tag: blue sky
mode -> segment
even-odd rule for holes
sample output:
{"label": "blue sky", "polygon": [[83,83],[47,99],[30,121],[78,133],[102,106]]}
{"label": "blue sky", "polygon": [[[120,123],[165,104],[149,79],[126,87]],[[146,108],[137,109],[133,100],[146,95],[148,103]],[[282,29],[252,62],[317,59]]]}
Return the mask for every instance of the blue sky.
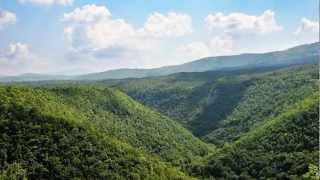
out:
{"label": "blue sky", "polygon": [[[120,68],[149,68],[183,63],[207,56],[229,55],[250,52],[264,52],[288,48],[297,45],[316,41],[318,36],[318,0],[295,1],[291,0],[156,0],[43,0],[0,0],[0,75],[6,75],[26,73],[50,73],[76,74],[101,71]],[[88,20],[88,18],[93,16],[94,20]],[[78,14],[73,12],[78,8]]]}

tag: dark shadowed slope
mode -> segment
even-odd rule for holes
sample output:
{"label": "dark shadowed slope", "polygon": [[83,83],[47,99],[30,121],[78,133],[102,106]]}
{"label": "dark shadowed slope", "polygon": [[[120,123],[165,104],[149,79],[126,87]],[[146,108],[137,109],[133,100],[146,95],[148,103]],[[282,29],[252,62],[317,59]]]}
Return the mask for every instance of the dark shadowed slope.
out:
{"label": "dark shadowed slope", "polygon": [[318,76],[317,69],[317,65],[300,65],[287,68],[275,67],[271,68],[258,68],[228,71],[216,71],[196,73],[182,73],[160,77],[154,77],[138,79],[114,80],[105,81],[100,83],[120,88],[136,100],[165,114],[182,124],[198,136],[209,142],[216,144],[222,144],[227,141],[233,141],[239,137],[242,133],[247,131],[257,123],[275,115],[285,110],[287,106],[300,100],[317,89],[316,80]]}
{"label": "dark shadowed slope", "polygon": [[219,126],[214,130],[203,138],[207,141],[216,144],[221,144],[233,141],[239,138],[241,134],[255,128],[256,124],[262,122],[283,112],[286,111],[289,106],[300,101],[304,98],[315,92],[318,92],[318,87],[317,80],[318,76],[317,65],[304,65],[273,72],[270,74],[256,78],[251,86],[248,87],[243,94],[241,100],[234,109],[231,114],[227,116],[227,118],[220,122]]}
{"label": "dark shadowed slope", "polygon": [[309,171],[317,164],[319,159],[318,139],[319,125],[318,127],[319,113],[319,94],[317,93],[297,103],[292,105],[285,111],[276,116],[269,119],[263,123],[259,124],[256,128],[243,135],[238,141],[221,149],[220,152],[212,156],[206,165],[194,168],[194,173],[202,177],[213,177],[219,179],[309,179],[319,179],[315,175],[311,175]]}
{"label": "dark shadowed slope", "polygon": [[[126,92],[130,96],[146,105],[155,109],[169,116],[183,124],[187,127],[197,129],[198,127],[203,125],[204,128],[201,128],[201,134],[205,134],[205,128],[212,128],[215,120],[224,119],[227,114],[231,112],[234,107],[240,99],[241,95],[245,88],[252,84],[251,79],[259,74],[272,71],[281,67],[274,67],[272,68],[266,68],[248,69],[228,71],[215,71],[191,73],[180,73],[166,76],[137,79],[110,80],[99,83],[119,88]],[[192,123],[192,126],[187,126]]]}

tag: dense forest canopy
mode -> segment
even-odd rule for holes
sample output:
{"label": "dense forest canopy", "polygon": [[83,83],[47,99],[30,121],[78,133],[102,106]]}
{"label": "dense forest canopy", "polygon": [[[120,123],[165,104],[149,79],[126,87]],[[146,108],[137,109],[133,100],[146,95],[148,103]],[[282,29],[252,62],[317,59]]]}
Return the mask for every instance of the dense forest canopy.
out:
{"label": "dense forest canopy", "polygon": [[319,94],[316,93],[295,104],[288,107],[286,111],[260,124],[253,130],[245,134],[237,141],[223,148],[216,154],[210,157],[208,163],[203,167],[199,169],[195,168],[195,171],[205,177],[218,177],[226,179],[256,179],[260,178],[265,179],[302,179],[304,174],[308,172],[308,169],[313,167],[319,160],[319,151],[318,147],[319,141],[319,128],[318,124],[319,116]]}
{"label": "dense forest canopy", "polygon": [[13,167],[16,177],[24,176],[31,179],[141,179],[189,179],[184,174],[162,162],[158,158],[148,154],[101,132],[93,125],[84,118],[82,114],[58,101],[58,98],[47,92],[42,90],[38,90],[22,87],[0,87],[0,125],[1,135],[0,139],[1,149],[0,154],[1,162],[0,166],[3,174],[7,174]]}
{"label": "dense forest canopy", "polygon": [[[308,180],[319,179],[318,167],[319,155],[319,125],[319,76],[318,65],[313,62],[317,44],[303,46],[280,52],[269,53],[256,56],[287,62],[265,65],[258,64],[241,68],[213,69],[177,73],[163,76],[122,79],[105,79],[97,81],[60,80],[12,83],[4,83],[0,85],[0,179],[154,179],[304,179]],[[256,55],[248,55],[237,56],[239,63],[255,61]],[[195,63],[211,63],[216,61],[205,59]],[[189,67],[190,63],[178,67]],[[166,72],[171,72],[173,66]],[[243,57],[248,57],[244,62]]]}
{"label": "dense forest canopy", "polygon": [[261,68],[253,68],[239,70],[223,71],[212,71],[200,73],[181,73],[168,76],[127,80],[111,80],[102,82],[113,87],[119,88],[138,101],[159,111],[174,119],[183,125],[197,136],[208,142],[215,144],[221,144],[235,140],[244,132],[246,132],[257,123],[282,112],[290,105],[301,100],[318,89],[317,78],[318,78],[317,65],[298,65],[300,66]]}

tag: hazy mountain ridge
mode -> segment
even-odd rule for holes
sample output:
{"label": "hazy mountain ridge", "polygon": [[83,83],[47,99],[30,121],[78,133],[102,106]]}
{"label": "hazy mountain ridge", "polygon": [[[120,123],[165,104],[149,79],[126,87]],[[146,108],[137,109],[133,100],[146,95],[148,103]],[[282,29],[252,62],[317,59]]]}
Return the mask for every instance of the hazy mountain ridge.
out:
{"label": "hazy mountain ridge", "polygon": [[319,41],[317,43],[302,45],[285,50],[267,53],[255,54],[243,54],[231,56],[227,56],[209,57],[183,64],[179,65],[163,67],[151,69],[124,69],[112,70],[103,72],[80,75],[73,76],[53,75],[44,75],[38,74],[28,75],[28,74],[17,76],[6,76],[0,77],[0,82],[11,82],[34,81],[61,80],[95,80],[112,79],[135,78],[139,78],[153,76],[159,76],[172,74],[182,72],[201,72],[213,70],[233,69],[255,67],[274,66],[300,64],[309,64],[316,63],[319,55]]}
{"label": "hazy mountain ridge", "polygon": [[179,65],[173,66],[168,66],[159,68],[151,69],[122,69],[90,74],[77,77],[76,79],[81,80],[92,80],[113,79],[134,78],[138,78],[152,76],[158,76],[165,75],[182,72],[201,72],[213,70],[217,70],[239,68],[258,67],[269,66],[286,65],[299,64],[316,63],[319,55],[319,47],[320,43],[314,43],[312,44],[302,45],[288,49],[283,51],[279,51],[267,53],[255,54],[243,54],[231,56],[227,56],[209,57],[187,63]]}

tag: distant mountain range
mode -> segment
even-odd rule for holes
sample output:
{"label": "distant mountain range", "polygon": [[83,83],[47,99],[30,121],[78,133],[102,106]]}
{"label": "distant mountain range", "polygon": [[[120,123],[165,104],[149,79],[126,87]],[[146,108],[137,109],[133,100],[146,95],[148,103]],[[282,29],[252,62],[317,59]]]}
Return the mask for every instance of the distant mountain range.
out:
{"label": "distant mountain range", "polygon": [[282,51],[257,54],[245,54],[230,56],[209,57],[183,64],[172,66],[167,66],[159,68],[147,69],[121,69],[105,71],[106,72],[93,73],[75,76],[54,75],[38,74],[24,74],[17,76],[6,76],[0,77],[0,82],[12,82],[35,81],[60,80],[97,80],[112,79],[135,78],[139,78],[153,76],[159,76],[172,74],[182,72],[201,72],[213,70],[234,69],[238,69],[252,67],[265,67],[279,65],[308,64],[316,63],[318,60],[317,58],[319,53],[320,43],[307,44],[298,46]]}

